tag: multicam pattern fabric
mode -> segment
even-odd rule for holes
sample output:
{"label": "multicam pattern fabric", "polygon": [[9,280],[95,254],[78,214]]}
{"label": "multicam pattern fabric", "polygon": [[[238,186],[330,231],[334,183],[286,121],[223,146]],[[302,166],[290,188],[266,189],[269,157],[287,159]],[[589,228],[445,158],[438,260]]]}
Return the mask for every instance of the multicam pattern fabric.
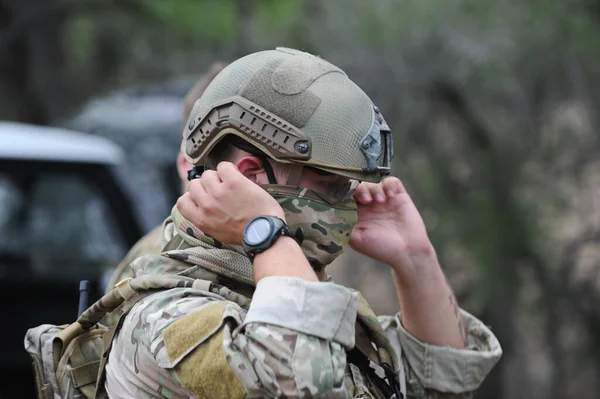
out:
{"label": "multicam pattern fabric", "polygon": [[320,272],[329,264],[342,254],[349,241],[352,230],[357,221],[357,208],[353,200],[333,206],[324,202],[302,196],[303,188],[294,188],[295,192],[283,191],[284,187],[273,185],[267,187],[267,191],[275,198],[284,210],[287,223],[294,233],[301,228],[303,239],[301,245],[303,252],[316,272]]}
{"label": "multicam pattern fabric", "polygon": [[[174,289],[153,295],[136,306],[131,312],[114,344],[107,367],[107,381],[105,387],[110,398],[128,397],[185,398],[192,396],[207,397],[198,393],[210,391],[212,397],[230,397],[232,383],[242,386],[238,397],[280,397],[287,393],[294,398],[296,391],[304,392],[301,397],[311,397],[332,389],[338,393],[335,397],[346,398],[342,387],[345,365],[345,354],[342,345],[334,342],[328,343],[310,334],[302,334],[283,328],[260,323],[246,325],[243,333],[238,332],[247,314],[247,310],[232,302],[226,302],[219,315],[210,314],[216,303],[223,303],[224,298],[190,289]],[[196,386],[184,385],[186,371],[181,364],[187,359],[192,359],[201,347],[209,347],[214,336],[220,339],[218,350],[207,352],[214,360],[208,365],[212,368],[220,359],[226,358],[228,369],[220,369],[219,380],[204,380],[199,376]],[[178,323],[185,325],[187,320],[194,316],[202,318],[204,326],[210,327],[207,331],[190,339],[174,341],[171,333]],[[203,374],[212,374],[210,369],[205,369]],[[197,329],[188,329],[192,336]],[[180,330],[179,335],[187,335]]]}
{"label": "multicam pattern fabric", "polygon": [[[292,229],[302,228],[305,233],[302,248],[306,256],[306,251],[318,258],[320,265],[324,266],[323,262],[340,254],[348,241],[351,230],[356,221],[356,205],[351,202],[337,208],[332,208],[328,205],[311,199],[270,192],[279,202],[286,213],[286,220]],[[213,238],[209,237],[182,216],[176,206],[172,210],[173,228],[182,240],[177,240],[179,249],[164,252],[170,258],[184,261],[193,265],[201,265],[206,269],[237,281],[252,284],[252,266],[248,258],[242,254],[243,250],[236,246],[223,246]],[[372,310],[364,298],[359,294],[360,299],[358,310],[358,320],[367,330],[377,350],[379,362],[384,363],[398,371],[398,358]],[[207,261],[208,256],[215,258]],[[211,253],[207,254],[207,247]],[[166,226],[171,227],[167,221]]]}
{"label": "multicam pattern fabric", "polygon": [[90,399],[94,397],[95,389],[95,381],[94,376],[98,369],[97,361],[101,358],[103,350],[102,335],[108,330],[104,327],[85,332],[69,330],[74,333],[70,335],[64,335],[68,329],[64,326],[57,326],[46,324],[28,330],[25,340],[25,348],[33,360],[35,382],[38,398]]}
{"label": "multicam pattern fabric", "polygon": [[113,272],[106,288],[106,292],[109,292],[118,282],[130,277],[134,277],[133,270],[129,267],[133,261],[145,255],[159,255],[164,244],[161,240],[162,236],[162,225],[157,226],[141,238],[129,251]]}
{"label": "multicam pattern fabric", "polygon": [[224,277],[250,285],[254,284],[252,265],[241,246],[231,245],[225,245],[204,233],[180,214],[177,207],[173,207],[170,218],[165,222],[165,234],[170,234],[174,237],[164,249],[164,255],[172,259],[182,261],[188,264],[198,266]]}
{"label": "multicam pattern fabric", "polygon": [[379,316],[378,318],[386,333],[394,346],[401,345],[403,369],[405,373],[406,394],[407,398],[424,398],[428,399],[447,398],[457,399],[472,398],[476,390],[500,358],[502,354],[502,350],[497,339],[489,329],[480,321],[462,309],[460,313],[467,333],[467,349],[459,350],[448,347],[441,347],[422,343],[407,332],[401,325],[401,313],[394,316]]}
{"label": "multicam pattern fabric", "polygon": [[[164,243],[161,241],[162,235],[162,225],[156,227],[140,239],[129,251],[121,262],[113,272],[107,285],[105,291],[108,292],[120,281],[135,276],[133,271],[130,266],[133,261],[145,255],[160,255]],[[120,312],[116,311],[109,314],[103,319],[103,323],[109,326],[112,326],[116,324],[120,316]]]}
{"label": "multicam pattern fabric", "polygon": [[[308,283],[298,279],[271,277],[262,280],[256,289],[242,280],[232,278],[238,269],[223,271],[213,265],[212,270],[196,265],[218,257],[212,251],[224,256],[225,262],[233,262],[239,252],[216,243],[200,248],[189,245],[189,236],[205,244],[213,239],[193,230],[174,213],[163,229],[165,237],[170,238],[163,256],[146,256],[132,263],[136,275],[175,275],[217,282],[208,289],[176,288],[154,294],[144,299],[131,310],[115,340],[107,366],[106,389],[111,398],[132,397],[152,398],[225,397],[385,397],[374,383],[373,376],[347,363],[346,352],[369,336],[367,345],[374,349],[369,358],[378,362],[387,355],[394,364],[393,348],[401,349],[403,369],[399,371],[407,389],[408,397],[445,398],[469,398],[500,356],[501,350],[495,337],[482,323],[465,313],[463,318],[469,332],[469,349],[462,351],[422,344],[404,331],[397,316],[377,319],[355,292],[330,282]],[[358,318],[360,327],[355,330],[354,323]],[[227,268],[228,263],[220,262],[220,268]],[[431,364],[436,364],[432,374]]]}

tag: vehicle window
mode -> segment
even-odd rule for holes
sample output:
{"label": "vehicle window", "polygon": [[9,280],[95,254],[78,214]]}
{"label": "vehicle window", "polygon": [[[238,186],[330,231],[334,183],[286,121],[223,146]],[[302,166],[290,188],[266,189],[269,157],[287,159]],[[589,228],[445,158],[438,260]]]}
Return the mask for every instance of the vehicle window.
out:
{"label": "vehicle window", "polygon": [[17,275],[31,272],[37,277],[59,278],[66,275],[79,278],[93,278],[99,276],[104,268],[116,265],[124,255],[126,249],[113,215],[105,200],[90,183],[78,176],[63,174],[45,174],[31,181],[17,181],[5,174],[0,174],[0,262],[1,270],[0,275],[8,273]]}

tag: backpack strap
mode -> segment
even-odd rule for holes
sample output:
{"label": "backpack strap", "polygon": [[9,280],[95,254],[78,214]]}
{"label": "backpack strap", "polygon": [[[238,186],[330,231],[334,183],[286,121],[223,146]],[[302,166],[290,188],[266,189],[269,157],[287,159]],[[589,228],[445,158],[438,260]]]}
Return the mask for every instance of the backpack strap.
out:
{"label": "backpack strap", "polygon": [[[405,394],[404,386],[404,382],[400,380],[400,375],[403,374],[403,366],[395,350],[388,339],[374,312],[364,298],[359,292],[359,303],[357,315],[357,324],[361,325],[369,337],[370,341],[374,344],[377,354],[377,363],[383,370],[392,392],[397,399],[404,398]],[[364,353],[365,357],[368,358],[368,354]]]}
{"label": "backpack strap", "polygon": [[128,278],[119,282],[115,287],[82,313],[77,320],[84,330],[90,329],[104,317],[108,313],[113,311],[125,302],[129,302],[126,306],[132,306],[142,297],[136,298],[136,294],[140,295],[156,290],[162,290],[174,288],[191,288],[194,282],[193,278],[183,276],[171,275],[144,275],[133,278]]}
{"label": "backpack strap", "polygon": [[95,392],[93,398],[96,399],[100,399],[109,398],[105,390],[104,386],[106,374],[106,366],[116,332],[120,329],[127,315],[133,307],[132,305],[121,314],[116,325],[109,329],[103,336],[104,349],[103,352],[96,375],[97,381],[96,379]]}
{"label": "backpack strap", "polygon": [[[76,345],[72,347],[72,352],[69,357],[69,361],[71,365],[70,373],[74,388],[79,389],[84,394],[86,398],[93,399],[95,392],[95,386],[101,361],[99,360],[87,360],[82,350],[82,345]],[[102,336],[105,331],[104,329],[98,329],[96,330],[92,330],[87,333],[90,339]]]}
{"label": "backpack strap", "polygon": [[53,352],[53,362],[54,370],[56,370],[59,364],[60,359],[68,345],[74,338],[80,335],[83,331],[82,325],[77,322],[71,324],[66,327],[55,336],[52,342]]}

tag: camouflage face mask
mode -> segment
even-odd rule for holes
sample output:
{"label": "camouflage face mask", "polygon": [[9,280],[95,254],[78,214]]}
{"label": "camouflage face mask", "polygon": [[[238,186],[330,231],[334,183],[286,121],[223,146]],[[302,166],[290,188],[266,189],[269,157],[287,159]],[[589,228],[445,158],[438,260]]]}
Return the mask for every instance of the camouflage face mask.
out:
{"label": "camouflage face mask", "polygon": [[295,234],[301,243],[301,247],[306,257],[315,271],[320,272],[326,266],[342,254],[349,241],[352,230],[357,221],[357,210],[355,201],[334,201],[314,191],[297,187],[278,185],[265,185],[265,190],[271,194],[283,208],[287,223]]}

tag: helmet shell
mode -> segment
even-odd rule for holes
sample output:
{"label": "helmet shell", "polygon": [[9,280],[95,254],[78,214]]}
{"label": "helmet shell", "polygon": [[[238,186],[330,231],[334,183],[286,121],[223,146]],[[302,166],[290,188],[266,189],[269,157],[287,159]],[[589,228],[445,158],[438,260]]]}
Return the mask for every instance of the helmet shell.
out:
{"label": "helmet shell", "polygon": [[359,180],[378,181],[388,172],[392,154],[391,133],[380,112],[370,99],[342,70],[321,58],[301,51],[285,48],[278,48],[248,55],[232,63],[217,75],[194,106],[183,132],[182,150],[189,162],[197,165],[202,164],[211,149],[225,136],[233,134],[256,146],[267,155],[280,162],[302,164]]}

